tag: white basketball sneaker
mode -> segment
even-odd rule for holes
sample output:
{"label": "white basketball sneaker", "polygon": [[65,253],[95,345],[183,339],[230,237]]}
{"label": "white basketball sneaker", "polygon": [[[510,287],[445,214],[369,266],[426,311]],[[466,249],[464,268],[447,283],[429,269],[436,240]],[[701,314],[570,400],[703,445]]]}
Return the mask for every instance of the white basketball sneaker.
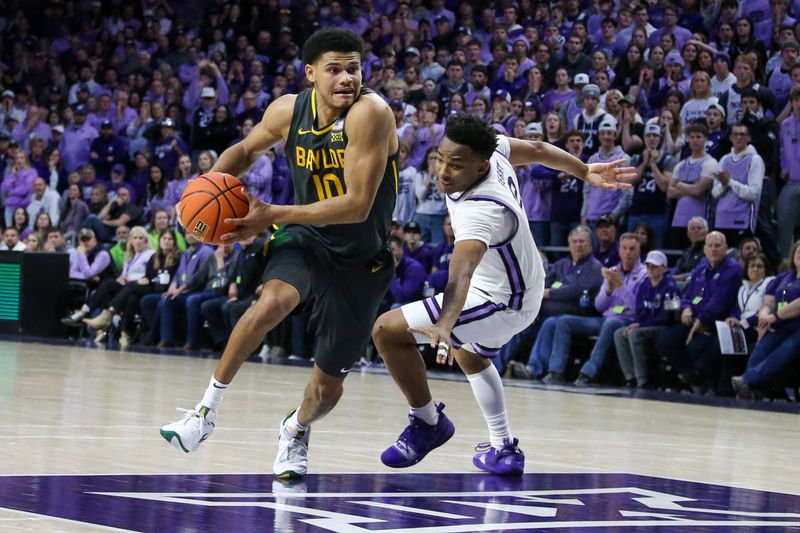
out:
{"label": "white basketball sneaker", "polygon": [[216,414],[215,410],[206,408],[198,404],[195,409],[189,410],[177,408],[178,411],[184,413],[183,419],[176,422],[163,426],[160,430],[161,436],[174,447],[186,453],[195,451],[203,441],[210,437],[214,431]]}
{"label": "white basketball sneaker", "polygon": [[278,453],[273,465],[273,473],[276,479],[296,479],[305,476],[307,472],[308,462],[308,447],[310,435],[310,428],[293,438],[288,435],[286,431],[286,422],[294,413],[297,409],[293,409],[286,416],[281,423],[279,430],[279,448]]}

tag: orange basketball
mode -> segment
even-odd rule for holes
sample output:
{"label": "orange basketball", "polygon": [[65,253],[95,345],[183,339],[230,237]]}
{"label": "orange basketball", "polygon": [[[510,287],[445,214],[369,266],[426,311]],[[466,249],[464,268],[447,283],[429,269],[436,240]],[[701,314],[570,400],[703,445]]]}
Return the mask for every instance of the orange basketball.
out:
{"label": "orange basketball", "polygon": [[231,175],[219,172],[209,172],[190,181],[183,193],[180,202],[180,222],[186,231],[202,242],[209,244],[222,244],[221,236],[236,229],[237,226],[224,223],[225,219],[232,218],[241,218],[247,215],[250,205],[240,189],[244,186],[239,179]]}

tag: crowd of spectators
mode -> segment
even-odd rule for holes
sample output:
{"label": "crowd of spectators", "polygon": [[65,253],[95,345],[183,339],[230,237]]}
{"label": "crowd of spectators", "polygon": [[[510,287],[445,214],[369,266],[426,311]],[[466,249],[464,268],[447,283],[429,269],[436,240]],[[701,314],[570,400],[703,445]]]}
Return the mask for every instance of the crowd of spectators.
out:
{"label": "crowd of spectators", "polygon": [[[247,135],[273,99],[308,87],[299,53],[306,38],[318,29],[335,24],[364,36],[363,81],[384,97],[394,113],[401,146],[398,196],[391,244],[398,272],[384,303],[388,308],[443,289],[453,240],[443,195],[436,189],[435,149],[450,113],[470,113],[487,119],[500,134],[552,143],[589,162],[623,159],[638,169],[633,189],[607,192],[539,165],[517,168],[521,195],[537,245],[550,250],[548,282],[541,318],[507,346],[499,365],[518,359],[517,374],[565,380],[571,337],[599,335],[587,363],[575,371],[580,384],[601,380],[616,351],[624,377],[630,384],[649,385],[642,353],[664,327],[671,343],[656,342],[663,352],[682,336],[683,347],[662,353],[690,386],[730,394],[722,376],[736,372],[703,347],[713,339],[715,319],[749,324],[755,346],[749,369],[735,383],[743,395],[766,390],[800,354],[796,277],[757,278],[738,264],[758,248],[761,264],[798,272],[796,230],[800,216],[800,160],[794,155],[800,134],[800,3],[783,0],[595,0],[460,2],[449,0],[271,0],[194,2],[54,0],[46,2],[7,2],[0,9],[0,162],[3,238],[0,250],[68,252],[72,277],[88,281],[97,291],[67,319],[79,325],[85,317],[99,334],[116,325],[124,342],[221,346],[231,325],[257,294],[263,239],[214,250],[191,239],[176,225],[174,206],[189,180],[209,170],[222,150]],[[242,179],[258,199],[278,204],[292,203],[294,194],[285,155],[279,145],[261,156]],[[268,341],[279,352],[310,355],[306,312],[301,310]],[[664,305],[664,289],[681,300],[678,322],[663,322],[654,305]],[[671,269],[660,250],[686,250]],[[748,298],[738,311],[733,298],[740,283]],[[724,281],[729,292],[709,287]]]}

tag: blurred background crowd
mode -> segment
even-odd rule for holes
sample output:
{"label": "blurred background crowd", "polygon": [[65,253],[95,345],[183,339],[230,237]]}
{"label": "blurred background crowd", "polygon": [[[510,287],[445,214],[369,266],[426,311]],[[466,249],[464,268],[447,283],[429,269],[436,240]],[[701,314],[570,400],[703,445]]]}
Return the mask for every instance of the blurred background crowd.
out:
{"label": "blurred background crowd", "polygon": [[[211,169],[219,153],[248,134],[273,99],[308,87],[299,53],[306,38],[318,28],[340,25],[364,37],[363,83],[381,94],[395,113],[401,167],[392,243],[398,273],[384,302],[387,308],[444,290],[453,239],[443,195],[437,191],[433,152],[450,114],[471,113],[486,119],[500,134],[555,144],[588,162],[624,159],[637,168],[638,179],[630,191],[604,191],[536,164],[516,169],[530,226],[549,268],[543,315],[505,349],[495,363],[515,377],[581,385],[604,383],[644,388],[681,385],[698,392],[747,397],[778,394],[795,379],[800,350],[800,255],[795,240],[800,214],[800,162],[795,151],[800,135],[800,2],[793,0],[597,0],[458,2],[450,0],[198,1],[6,1],[0,9],[0,160],[3,237],[0,250],[69,253],[71,277],[83,291],[66,323],[91,329],[96,338],[170,346],[221,349],[236,319],[258,295],[268,236],[217,250],[196,242],[176,225],[174,207],[189,180]],[[274,204],[292,203],[294,190],[281,146],[266,152],[242,178],[254,196]],[[311,358],[314,326],[302,308],[266,339],[266,356]],[[716,321],[746,330],[751,356],[724,356],[717,347]]]}

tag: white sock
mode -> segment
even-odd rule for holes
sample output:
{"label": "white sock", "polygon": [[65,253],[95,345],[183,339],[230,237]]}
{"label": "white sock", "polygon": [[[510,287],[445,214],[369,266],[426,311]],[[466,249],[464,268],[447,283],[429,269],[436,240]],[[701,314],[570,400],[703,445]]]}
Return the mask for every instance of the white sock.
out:
{"label": "white sock", "polygon": [[212,376],[204,395],[201,405],[210,409],[216,409],[221,402],[225,392],[229,386],[229,384],[224,384],[216,380],[212,374]]}
{"label": "white sock", "polygon": [[419,418],[429,425],[434,425],[438,424],[439,415],[436,409],[436,405],[432,399],[428,404],[418,408],[410,407],[410,413]]}
{"label": "white sock", "polygon": [[507,437],[510,441],[513,437],[510,432],[505,404],[504,391],[502,382],[495,365],[489,365],[485,370],[475,374],[467,375],[475,397],[489,428],[490,442],[493,447],[499,449],[503,449],[503,440]]}
{"label": "white sock", "polygon": [[296,438],[307,430],[308,430],[308,426],[304,426],[299,423],[298,418],[299,406],[295,411],[286,421],[284,425],[284,433],[290,438]]}

